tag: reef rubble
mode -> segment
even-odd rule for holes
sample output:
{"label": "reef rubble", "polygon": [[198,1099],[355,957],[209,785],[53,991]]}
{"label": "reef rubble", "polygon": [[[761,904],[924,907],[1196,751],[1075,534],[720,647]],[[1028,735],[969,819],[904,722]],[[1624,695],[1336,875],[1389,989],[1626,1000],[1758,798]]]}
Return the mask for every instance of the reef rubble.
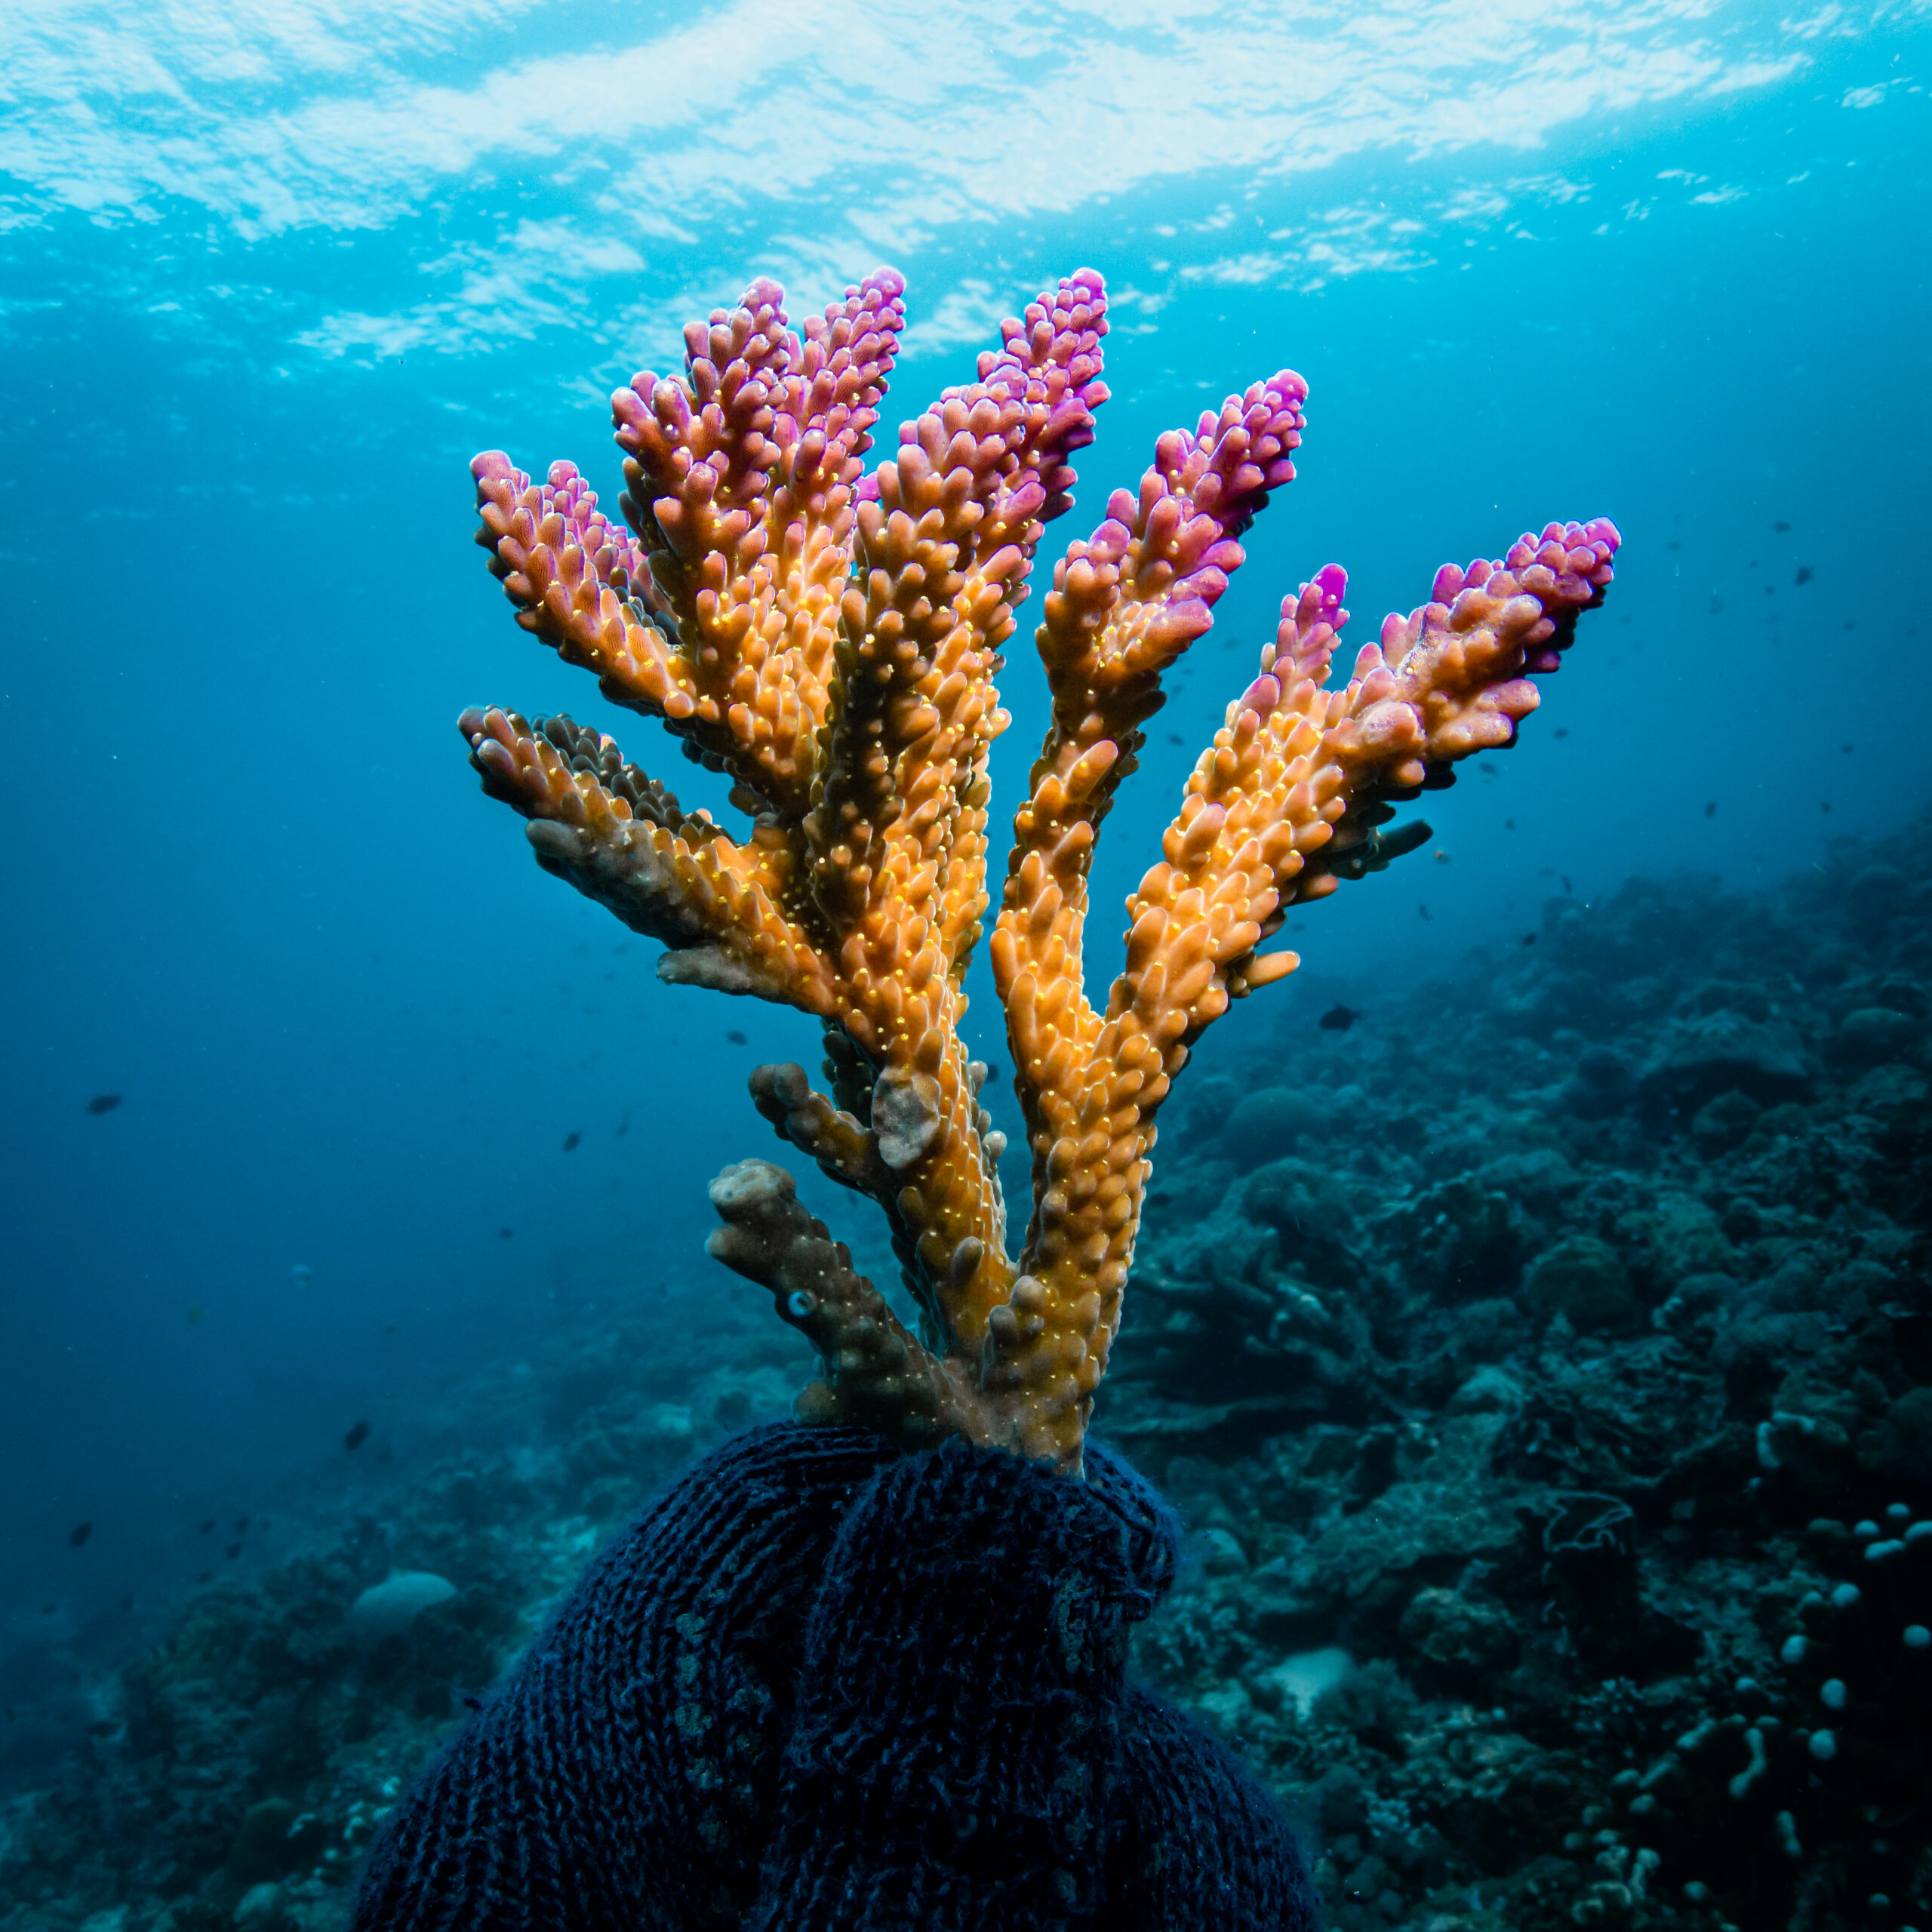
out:
{"label": "reef rubble", "polygon": [[[1773,894],[1729,893],[1713,880],[1632,881],[1604,903],[1552,900],[1534,935],[1475,952],[1444,977],[1371,1001],[1344,1036],[1297,1011],[1279,1034],[1292,1090],[1204,1082],[1156,1180],[1132,1315],[1096,1425],[1162,1483],[1196,1530],[1200,1561],[1140,1645],[1143,1669],[1211,1712],[1309,1820],[1337,1927],[1826,1927],[1932,1923],[1932,1309],[1926,1269],[1932,1158],[1926,1023],[1932,998],[1932,825],[1922,819],[1879,845],[1847,844]],[[1449,1099],[1429,1079],[1431,1043],[1453,1023],[1460,1074]]]}

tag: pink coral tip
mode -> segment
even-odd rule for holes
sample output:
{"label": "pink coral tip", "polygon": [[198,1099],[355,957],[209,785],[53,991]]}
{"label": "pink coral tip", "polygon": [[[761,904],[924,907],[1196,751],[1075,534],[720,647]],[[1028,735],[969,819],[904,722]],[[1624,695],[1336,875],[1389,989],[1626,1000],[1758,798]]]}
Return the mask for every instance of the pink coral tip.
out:
{"label": "pink coral tip", "polygon": [[1143,633],[1146,642],[1160,650],[1183,650],[1211,627],[1213,620],[1207,601],[1197,598],[1183,598],[1171,603],[1157,614]]}
{"label": "pink coral tip", "polygon": [[1281,691],[1278,679],[1271,674],[1263,673],[1255,678],[1241,698],[1241,709],[1254,712],[1264,722],[1281,702]]}

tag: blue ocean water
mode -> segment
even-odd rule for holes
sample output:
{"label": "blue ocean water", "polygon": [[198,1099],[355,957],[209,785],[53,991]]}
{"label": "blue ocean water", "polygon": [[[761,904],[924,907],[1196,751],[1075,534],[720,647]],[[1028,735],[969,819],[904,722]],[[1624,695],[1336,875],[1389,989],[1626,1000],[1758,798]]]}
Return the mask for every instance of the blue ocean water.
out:
{"label": "blue ocean water", "polygon": [[[1924,5],[1300,6],[727,8],[274,5],[135,10],[72,0],[0,24],[0,446],[8,493],[0,703],[9,748],[0,1223],[0,1678],[103,1670],[161,1628],[209,1562],[203,1521],[302,1513],[408,1485],[475,1385],[604,1307],[663,1310],[684,1335],[756,1294],[703,1260],[709,1177],[770,1140],[743,1094],[754,1063],[815,1055],[802,1017],[655,980],[651,946],[534,867],[509,816],[479,795],[454,721],[472,702],[570,711],[722,815],[707,782],[517,629],[474,547],[470,456],[500,446],[531,471],[568,455],[615,498],[606,395],[638,369],[678,367],[681,325],[771,274],[804,315],[881,262],[904,272],[912,326],[885,420],[914,415],[1042,285],[1091,265],[1111,290],[1108,404],[1055,549],[1140,474],[1158,432],[1284,365],[1309,382],[1308,436],[1107,829],[1096,880],[1095,980],[1118,957],[1112,917],[1289,589],[1331,560],[1349,569],[1352,642],[1426,597],[1433,571],[1554,518],[1611,516],[1623,534],[1615,586],[1507,758],[1430,801],[1431,851],[1296,918],[1303,972],[1232,1014],[1204,1046],[1200,1077],[1283,1053],[1269,1007],[1372,1006],[1486,940],[1534,930],[1549,897],[1604,901],[1629,878],[1688,868],[1737,888],[1770,886],[1909,820],[1931,792],[1914,668],[1926,645],[1931,24]],[[997,835],[1044,716],[1024,612],[1004,688],[1016,723],[995,755]],[[867,1260],[883,1238],[814,1180],[811,1198]],[[983,964],[972,983],[986,1050],[1004,1054]]]}

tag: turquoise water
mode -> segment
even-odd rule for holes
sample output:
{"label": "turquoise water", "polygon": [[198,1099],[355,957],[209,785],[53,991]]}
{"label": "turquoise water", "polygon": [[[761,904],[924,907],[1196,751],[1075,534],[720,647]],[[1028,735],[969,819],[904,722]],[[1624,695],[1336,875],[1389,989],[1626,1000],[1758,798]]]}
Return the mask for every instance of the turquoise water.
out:
{"label": "turquoise water", "polygon": [[[731,7],[709,13],[412,5],[39,9],[0,26],[0,429],[8,497],[0,688],[8,748],[0,1543],[0,1656],[74,1660],[129,1595],[155,1612],[199,1570],[197,1524],[331,1494],[344,1430],[369,1418],[401,1476],[442,1404],[604,1297],[667,1284],[687,1324],[743,1291],[702,1262],[707,1177],[769,1140],[743,1097],[752,1064],[814,1054],[800,1017],[656,982],[648,946],[534,869],[506,815],[479,797],[453,724],[469,703],[570,709],[721,813],[681,760],[517,630],[472,544],[471,454],[500,446],[531,471],[567,455],[615,495],[605,395],[638,369],[677,368],[681,325],[771,274],[804,315],[881,262],[904,272],[912,326],[885,420],[915,414],[1044,283],[1091,264],[1111,290],[1108,404],[1057,547],[1139,475],[1158,433],[1284,365],[1309,382],[1308,437],[1107,830],[1096,894],[1096,977],[1114,958],[1111,915],[1290,588],[1333,559],[1349,568],[1355,640],[1426,597],[1433,571],[1554,518],[1611,516],[1624,536],[1616,586],[1506,761],[1430,804],[1438,849],[1308,915],[1303,974],[1229,1019],[1207,1051],[1223,1070],[1274,1051],[1266,1005],[1367,1004],[1487,938],[1531,930],[1553,894],[1601,900],[1631,876],[1687,866],[1741,888],[1826,866],[1831,840],[1881,836],[1927,798],[1921,697],[1931,424],[1925,361],[1932,24],[1924,7],[1254,8]],[[1017,724],[995,758],[998,827],[1044,715],[1025,612],[1005,687]],[[857,1204],[838,1204],[841,1232],[878,1255]]]}

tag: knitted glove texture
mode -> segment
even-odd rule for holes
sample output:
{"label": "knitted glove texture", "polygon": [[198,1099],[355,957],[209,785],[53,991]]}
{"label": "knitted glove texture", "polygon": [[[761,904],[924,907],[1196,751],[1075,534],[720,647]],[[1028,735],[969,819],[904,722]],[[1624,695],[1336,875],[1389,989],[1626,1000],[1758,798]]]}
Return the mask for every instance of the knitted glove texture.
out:
{"label": "knitted glove texture", "polygon": [[1174,1574],[1175,1527],[1158,1498],[1124,1464],[1090,1444],[1084,1483],[962,1442],[906,1457],[868,1432],[780,1424],[750,1432],[696,1464],[600,1557],[505,1685],[424,1774],[374,1847],[357,1905],[360,1932],[1301,1932],[1317,1923],[1301,1859],[1278,1810],[1218,1742],[1123,1676],[1128,1626],[1150,1612]]}

